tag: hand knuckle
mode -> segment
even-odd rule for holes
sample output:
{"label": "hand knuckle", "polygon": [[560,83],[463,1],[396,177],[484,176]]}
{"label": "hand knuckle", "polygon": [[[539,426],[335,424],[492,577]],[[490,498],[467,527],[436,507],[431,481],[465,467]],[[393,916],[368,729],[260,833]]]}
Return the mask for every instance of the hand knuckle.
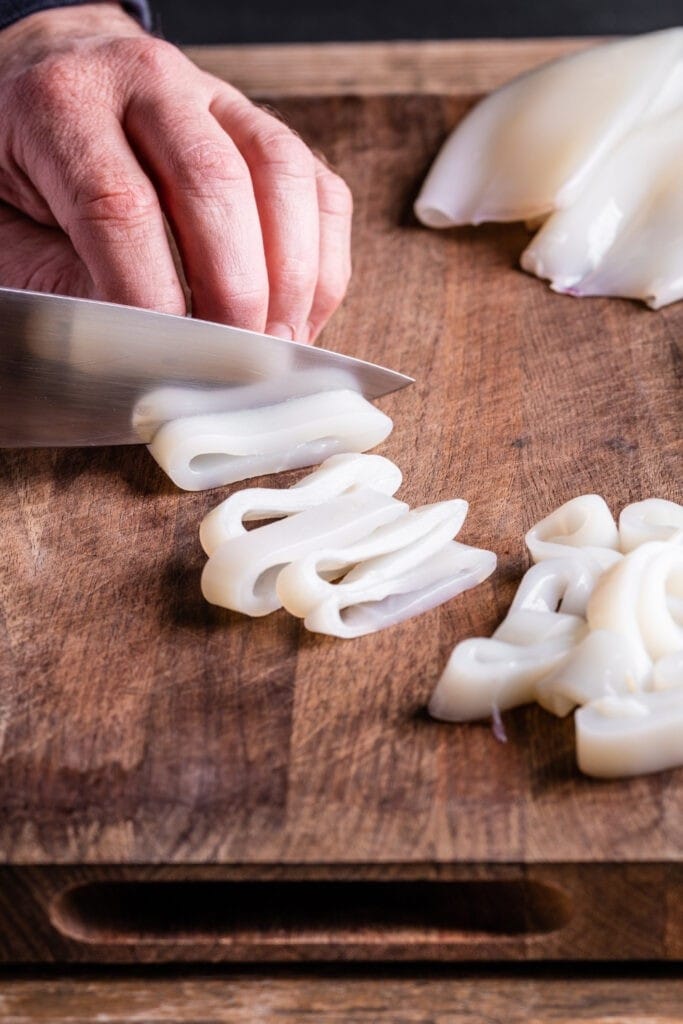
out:
{"label": "hand knuckle", "polygon": [[253,280],[240,276],[229,278],[229,292],[225,298],[225,315],[231,322],[258,327],[264,323],[268,304],[268,285],[261,286]]}
{"label": "hand knuckle", "polygon": [[28,112],[33,111],[52,116],[73,105],[81,90],[85,79],[79,63],[73,60],[59,57],[55,57],[40,62],[25,70],[14,83],[15,92],[21,108]]}
{"label": "hand knuckle", "polygon": [[291,132],[274,122],[272,126],[257,131],[254,136],[254,143],[262,159],[265,164],[283,174],[299,178],[311,177],[314,173],[314,162],[312,154],[304,142]]}
{"label": "hand knuckle", "polygon": [[342,269],[330,275],[319,283],[318,290],[316,297],[316,304],[327,313],[332,312],[341,302],[346,292],[350,277],[350,268],[342,268]]}
{"label": "hand knuckle", "polygon": [[256,292],[241,292],[234,296],[232,304],[239,312],[240,316],[254,320],[262,318],[265,314],[267,307],[267,295],[261,291]]}
{"label": "hand knuckle", "polygon": [[304,259],[292,257],[286,257],[280,261],[277,277],[280,290],[291,296],[298,296],[308,294],[314,290],[317,280],[317,266],[309,261]]}
{"label": "hand knuckle", "polygon": [[334,216],[350,218],[353,211],[353,197],[350,189],[344,180],[338,175],[330,171],[326,171],[320,175],[319,183],[321,212]]}
{"label": "hand knuckle", "polygon": [[117,41],[126,64],[133,64],[147,77],[160,79],[169,77],[177,72],[178,64],[182,61],[183,57],[179,50],[171,44],[151,36],[136,36]]}
{"label": "hand knuckle", "polygon": [[173,162],[174,175],[180,187],[204,190],[217,186],[221,188],[236,184],[245,184],[250,180],[247,168],[242,159],[229,151],[226,147],[208,139],[203,139],[193,142],[188,146],[178,145]]}
{"label": "hand knuckle", "polygon": [[136,227],[147,225],[156,208],[157,202],[153,188],[142,183],[122,180],[118,181],[98,181],[94,179],[85,182],[75,197],[74,206],[77,211],[80,219],[100,222],[129,231]]}

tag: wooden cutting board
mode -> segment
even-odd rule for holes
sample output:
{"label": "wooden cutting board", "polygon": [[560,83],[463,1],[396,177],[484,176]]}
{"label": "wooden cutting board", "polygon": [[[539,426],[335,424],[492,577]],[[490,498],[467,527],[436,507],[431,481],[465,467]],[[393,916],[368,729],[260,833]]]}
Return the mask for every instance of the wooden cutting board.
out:
{"label": "wooden cutting board", "polygon": [[372,1024],[531,1024],[680,1024],[683,1001],[683,979],[673,977],[673,969],[634,973],[633,965],[604,971],[599,976],[585,970],[543,967],[542,977],[480,965],[437,970],[427,967],[376,968],[372,971],[315,966],[306,970],[211,971],[136,975],[108,972],[58,975],[0,978],[0,1002],[5,1020],[17,1024],[92,1024],[97,1020],[113,1024],[198,1024]]}
{"label": "wooden cutting board", "polygon": [[465,89],[445,94],[271,97],[285,118],[347,178],[355,195],[354,278],[347,301],[324,335],[325,345],[414,375],[416,385],[380,403],[396,426],[379,451],[401,465],[405,480],[400,496],[413,504],[459,496],[471,502],[461,540],[497,550],[500,568],[489,582],[423,617],[354,642],[313,636],[283,612],[255,621],[208,606],[200,595],[199,520],[230,490],[180,494],[142,448],[0,452],[0,653],[0,959],[131,961],[172,959],[423,958],[675,958],[683,956],[683,770],[617,783],[582,778],[575,767],[573,724],[532,707],[504,715],[507,743],[497,742],[488,723],[451,726],[430,721],[424,707],[453,644],[464,637],[489,633],[499,622],[528,563],[522,536],[532,523],[575,494],[598,491],[614,510],[650,494],[681,501],[680,304],[655,313],[628,301],[559,297],[515,266],[527,236],[521,225],[431,232],[414,222],[411,201],[441,141],[473,101]]}

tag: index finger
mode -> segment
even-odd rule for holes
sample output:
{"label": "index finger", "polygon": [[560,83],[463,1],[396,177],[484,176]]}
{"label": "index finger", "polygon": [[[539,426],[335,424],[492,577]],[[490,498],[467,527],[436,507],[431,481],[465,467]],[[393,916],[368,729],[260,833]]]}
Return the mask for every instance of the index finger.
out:
{"label": "index finger", "polygon": [[186,303],[168,242],[161,208],[154,187],[140,166],[126,139],[120,124],[112,114],[109,123],[97,126],[73,114],[67,127],[49,140],[49,145],[31,153],[31,177],[46,200],[58,224],[68,234],[75,249],[90,273],[97,297],[110,301],[184,315]]}

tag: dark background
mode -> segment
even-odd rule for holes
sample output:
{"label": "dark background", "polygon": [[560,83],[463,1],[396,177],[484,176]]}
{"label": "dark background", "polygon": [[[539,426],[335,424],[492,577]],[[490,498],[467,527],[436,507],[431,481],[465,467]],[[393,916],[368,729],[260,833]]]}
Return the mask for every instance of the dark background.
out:
{"label": "dark background", "polygon": [[322,0],[157,0],[149,0],[155,12],[155,25],[166,38],[177,43],[204,43],[269,42],[441,38],[508,37],[630,33],[668,27],[683,21],[683,0],[520,0],[414,0],[410,2],[399,0],[340,0],[336,3]]}

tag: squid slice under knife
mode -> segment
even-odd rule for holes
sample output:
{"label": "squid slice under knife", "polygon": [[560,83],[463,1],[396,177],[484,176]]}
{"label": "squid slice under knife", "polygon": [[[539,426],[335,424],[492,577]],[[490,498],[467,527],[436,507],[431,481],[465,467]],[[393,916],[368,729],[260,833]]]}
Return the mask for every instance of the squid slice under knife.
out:
{"label": "squid slice under knife", "polygon": [[445,142],[422,187],[415,205],[416,216],[427,226],[434,227],[489,221],[529,220],[572,205],[601,161],[637,123],[666,115],[683,102],[683,29],[675,28],[606,44],[559,60],[518,77],[477,104]]}
{"label": "squid slice under knife", "polygon": [[631,697],[615,696],[604,697],[579,709],[575,717],[578,767],[587,775],[600,778],[624,777],[660,771],[683,764],[683,687],[657,692],[644,692]]}
{"label": "squid slice under knife", "polygon": [[[353,547],[319,549],[285,567],[277,580],[278,594],[285,608],[304,620],[305,627],[313,631],[348,638],[379,630],[436,606],[485,579],[495,569],[495,554],[452,542],[467,514],[467,502],[454,500],[415,509],[380,529]],[[328,576],[345,572],[340,582],[332,583]]]}
{"label": "squid slice under knife", "polygon": [[200,526],[200,542],[208,556],[224,541],[247,533],[243,522],[284,517],[321,504],[358,486],[367,486],[384,494],[393,495],[401,485],[403,475],[395,464],[382,456],[350,453],[331,456],[319,468],[289,488],[247,488],[236,492],[207,514]]}
{"label": "squid slice under knife", "polygon": [[683,109],[665,118],[639,127],[630,133],[595,170],[570,207],[556,211],[547,219],[521,256],[521,267],[539,277],[549,279],[553,290],[581,296],[610,295],[641,299],[654,309],[683,298],[683,189],[681,185],[681,168],[683,164]]}
{"label": "squid slice under knife", "polygon": [[[258,356],[248,355],[243,351],[240,356],[246,360],[246,366],[253,360],[254,378],[253,383],[222,387],[167,385],[152,389],[142,394],[136,403],[132,416],[132,424],[142,441],[149,444],[162,425],[179,418],[274,406],[283,402],[283,395],[290,395],[292,399],[333,390],[355,390],[355,380],[351,373],[338,367],[328,367],[324,370],[294,365],[293,355],[290,351],[272,352],[269,358],[269,376],[262,376],[263,367],[258,365]],[[214,353],[217,373],[224,369],[225,354]],[[158,365],[148,372],[150,377],[158,376]]]}
{"label": "squid slice under knife", "polygon": [[357,488],[327,502],[324,506],[314,507],[229,539],[214,550],[204,568],[201,580],[202,593],[208,602],[253,616],[264,616],[282,606],[275,587],[284,565],[324,546],[342,546],[356,543],[379,527],[406,513],[408,506],[385,494],[366,488]]}
{"label": "squid slice under knife", "polygon": [[158,430],[148,448],[158,463],[180,488],[195,491],[231,483],[251,477],[317,464],[333,454],[364,451],[386,439],[392,428],[392,420],[355,391],[338,390],[315,394],[263,408],[183,418],[166,423]]}

